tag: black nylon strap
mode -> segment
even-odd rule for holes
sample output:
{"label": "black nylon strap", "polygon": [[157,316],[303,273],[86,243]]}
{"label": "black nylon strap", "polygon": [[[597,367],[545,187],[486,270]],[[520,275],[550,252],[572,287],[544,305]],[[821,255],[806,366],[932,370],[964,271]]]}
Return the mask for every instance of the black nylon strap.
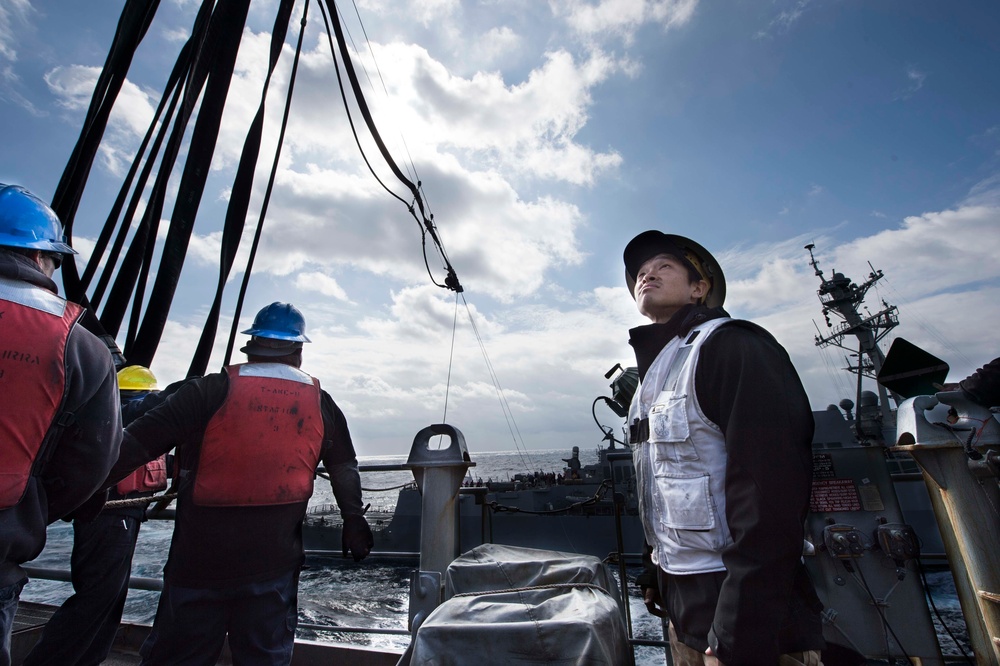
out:
{"label": "black nylon strap", "polygon": [[[178,99],[179,84],[183,70],[186,70],[190,45],[189,40],[182,48],[179,58],[172,70],[154,115],[133,160],[127,175],[98,238],[92,255],[81,280],[82,288],[87,289],[100,264],[137,172],[149,148],[149,153],[126,212],[98,285],[90,299],[96,307],[100,302],[114,268],[118,263],[119,256],[144,189],[174,113]],[[149,143],[158,124],[160,128],[150,149]]]}
{"label": "black nylon strap", "polygon": [[[214,344],[225,286],[235,259],[244,228],[251,195],[256,165],[258,160],[264,120],[266,98],[272,76],[284,44],[294,0],[282,0],[272,28],[268,68],[263,85],[259,106],[246,137],[232,188],[221,241],[219,278],[215,296],[197,347],[186,376],[200,376],[205,374]],[[294,72],[289,88],[289,97],[286,103],[286,117],[294,76]],[[304,30],[304,20],[299,39],[300,49]],[[275,165],[280,154],[280,144],[275,155]],[[234,326],[240,317],[234,317]],[[226,364],[230,361],[227,354]]]}
{"label": "black nylon strap", "polygon": [[[52,199],[52,207],[64,225],[64,233],[71,240],[75,214],[116,99],[123,85],[135,51],[145,34],[158,7],[159,0],[128,0],[121,14],[114,39],[92,97],[81,133],[61,177]],[[68,300],[82,304],[86,304],[86,297],[80,283],[75,263],[70,261],[63,264],[62,273],[63,281]]]}
{"label": "black nylon strap", "polygon": [[[127,253],[120,267],[107,304],[102,314],[102,322],[117,332],[138,282],[138,292],[140,305],[148,269],[143,265],[144,257],[151,253],[162,212],[165,195],[171,173],[182,143],[186,128],[207,76],[207,68],[197,66],[207,41],[213,0],[203,0],[186,51],[182,51],[188,60],[179,74],[186,79],[181,106],[173,125],[140,223]],[[126,339],[125,350],[126,356],[134,340],[140,309],[135,310]]]}
{"label": "black nylon strap", "polygon": [[222,116],[249,7],[250,0],[229,0],[218,5],[213,13],[209,27],[206,52],[198,59],[197,68],[208,67],[209,72],[178,190],[179,197],[175,204],[157,275],[148,301],[158,307],[147,310],[132,345],[127,345],[126,355],[132,362],[147,366],[151,363],[163,331],[182,268],[214,152]]}

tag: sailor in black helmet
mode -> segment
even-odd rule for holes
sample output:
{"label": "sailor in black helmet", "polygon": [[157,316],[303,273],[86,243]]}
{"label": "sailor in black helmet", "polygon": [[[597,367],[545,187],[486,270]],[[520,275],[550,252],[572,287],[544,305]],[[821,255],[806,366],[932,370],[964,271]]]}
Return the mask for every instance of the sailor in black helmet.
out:
{"label": "sailor in black helmet", "polygon": [[803,387],[784,349],[768,332],[753,324],[731,319],[722,308],[726,287],[722,268],[709,252],[690,239],[653,230],[637,235],[624,249],[625,279],[640,312],[652,323],[630,330],[641,382],[633,398],[629,420],[640,497],[639,506],[651,562],[640,581],[649,611],[669,616],[673,664],[682,666],[720,663],[766,665],[801,663],[816,666],[823,643],[818,601],[801,560],[811,481],[812,414]]}
{"label": "sailor in black helmet", "polygon": [[296,625],[298,574],[304,559],[301,528],[318,463],[323,460],[344,520],[344,556],[350,550],[356,562],[367,556],[374,541],[363,513],[361,487],[354,448],[344,414],[314,378],[300,370],[303,342],[308,342],[303,315],[291,304],[276,302],[262,309],[246,333],[252,336],[243,349],[249,362],[184,384],[162,404],[127,427],[121,456],[108,480],[113,483],[143,463],[175,447],[180,479],[176,521],[160,601],[151,635],[142,648],[143,664],[215,664],[227,635],[234,663],[289,664]]}

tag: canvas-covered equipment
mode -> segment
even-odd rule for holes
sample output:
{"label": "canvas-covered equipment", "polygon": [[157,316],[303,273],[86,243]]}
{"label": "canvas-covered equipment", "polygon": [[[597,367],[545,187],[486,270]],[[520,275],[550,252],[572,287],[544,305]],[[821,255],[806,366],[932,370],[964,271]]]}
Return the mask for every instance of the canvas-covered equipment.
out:
{"label": "canvas-covered equipment", "polygon": [[465,664],[626,664],[629,647],[618,586],[609,569],[596,557],[553,551],[489,544],[484,544],[464,554],[452,562],[446,574],[447,600],[430,613],[420,626],[412,643],[410,664],[460,665]]}

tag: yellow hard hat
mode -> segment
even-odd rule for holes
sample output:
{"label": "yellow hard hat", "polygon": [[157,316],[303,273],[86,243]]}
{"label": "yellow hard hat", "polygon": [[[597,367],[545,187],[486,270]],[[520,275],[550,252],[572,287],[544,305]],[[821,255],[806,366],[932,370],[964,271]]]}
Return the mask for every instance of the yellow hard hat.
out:
{"label": "yellow hard hat", "polygon": [[132,365],[124,368],[117,373],[119,391],[120,390],[157,391],[158,390],[156,377],[148,368],[137,365]]}

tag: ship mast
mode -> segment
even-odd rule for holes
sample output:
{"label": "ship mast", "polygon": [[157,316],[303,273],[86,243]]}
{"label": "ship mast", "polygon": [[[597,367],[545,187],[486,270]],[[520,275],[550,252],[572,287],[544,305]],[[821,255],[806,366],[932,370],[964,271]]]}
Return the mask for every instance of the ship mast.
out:
{"label": "ship mast", "polygon": [[[859,285],[834,270],[829,280],[825,278],[813,254],[814,244],[805,245],[810,255],[810,263],[822,283],[817,292],[828,328],[832,329],[827,336],[819,334],[814,338],[817,347],[836,346],[854,354],[855,350],[847,345],[845,338],[852,335],[858,340],[857,365],[849,365],[846,369],[858,376],[858,405],[861,406],[861,377],[876,378],[886,357],[877,344],[898,324],[898,308],[882,300],[883,309],[875,314],[863,314],[859,311],[867,291],[883,277],[882,271],[873,268],[866,281]],[[897,406],[901,398],[877,384],[883,425],[892,424],[892,415],[887,401],[890,394]],[[842,323],[836,325],[831,321],[830,312],[842,318]]]}

